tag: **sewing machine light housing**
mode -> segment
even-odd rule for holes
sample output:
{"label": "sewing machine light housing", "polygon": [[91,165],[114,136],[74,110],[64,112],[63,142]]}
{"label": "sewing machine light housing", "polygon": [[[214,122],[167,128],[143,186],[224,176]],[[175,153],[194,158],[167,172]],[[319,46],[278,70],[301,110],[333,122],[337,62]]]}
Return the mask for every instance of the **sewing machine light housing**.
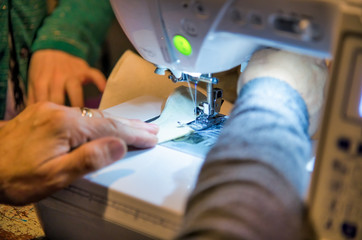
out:
{"label": "sewing machine light housing", "polygon": [[263,0],[226,0],[204,1],[148,0],[112,0],[111,4],[119,21],[127,36],[143,58],[156,65],[169,70],[177,77],[184,72],[198,72],[204,74],[222,72],[242,64],[251,56],[253,52],[265,46],[283,49],[322,58],[330,58],[337,39],[333,37],[338,33],[337,25],[339,20],[338,11],[335,5],[329,3],[325,0],[274,0],[270,2]]}

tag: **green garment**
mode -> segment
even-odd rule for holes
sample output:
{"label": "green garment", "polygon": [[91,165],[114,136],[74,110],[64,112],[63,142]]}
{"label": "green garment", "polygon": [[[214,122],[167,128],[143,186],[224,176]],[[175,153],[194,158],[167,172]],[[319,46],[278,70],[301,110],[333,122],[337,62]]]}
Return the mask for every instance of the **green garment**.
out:
{"label": "green garment", "polygon": [[48,14],[47,0],[0,0],[0,21],[1,25],[0,32],[0,119],[3,119],[6,108],[7,82],[9,71],[10,54],[9,47],[9,19],[12,28],[16,55],[16,60],[19,66],[19,74],[25,86],[27,86],[27,74],[29,62],[32,53],[37,50],[44,49],[54,49],[61,50],[84,59],[91,65],[97,61],[101,50],[101,45],[113,17],[113,13],[109,1],[103,0],[59,0],[55,10]]}

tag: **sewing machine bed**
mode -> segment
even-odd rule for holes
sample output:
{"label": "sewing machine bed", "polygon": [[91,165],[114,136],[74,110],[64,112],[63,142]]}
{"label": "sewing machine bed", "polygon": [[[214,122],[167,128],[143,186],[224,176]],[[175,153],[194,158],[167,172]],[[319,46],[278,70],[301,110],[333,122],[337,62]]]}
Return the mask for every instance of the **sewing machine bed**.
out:
{"label": "sewing machine bed", "polygon": [[188,154],[162,146],[157,146],[153,149],[132,151],[122,160],[97,172],[90,174],[38,204],[38,213],[45,224],[44,229],[49,239],[149,239],[146,237],[161,239],[170,239],[177,231],[180,226],[186,199],[193,186],[200,167],[202,163],[202,158]]}
{"label": "sewing machine bed", "polygon": [[[130,151],[125,158],[109,166],[87,176],[75,182],[65,189],[38,203],[37,210],[47,237],[53,240],[108,239],[171,239],[177,232],[180,226],[185,207],[186,200],[193,188],[199,171],[206,153],[217,137],[220,128],[201,132],[195,132],[179,139],[164,143],[151,149]],[[122,116],[134,118],[147,119],[159,114],[162,102],[156,98],[151,99],[146,97],[105,110],[114,113],[129,113],[133,116]]]}

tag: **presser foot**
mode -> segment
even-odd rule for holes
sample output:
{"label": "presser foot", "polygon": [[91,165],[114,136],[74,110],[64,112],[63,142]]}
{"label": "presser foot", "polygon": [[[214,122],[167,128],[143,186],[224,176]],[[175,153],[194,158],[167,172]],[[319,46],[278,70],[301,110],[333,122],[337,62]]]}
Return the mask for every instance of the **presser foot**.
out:
{"label": "presser foot", "polygon": [[216,125],[223,124],[226,120],[228,117],[222,114],[217,114],[212,116],[203,114],[203,115],[198,116],[195,121],[193,121],[186,124],[191,128],[196,131],[204,130]]}

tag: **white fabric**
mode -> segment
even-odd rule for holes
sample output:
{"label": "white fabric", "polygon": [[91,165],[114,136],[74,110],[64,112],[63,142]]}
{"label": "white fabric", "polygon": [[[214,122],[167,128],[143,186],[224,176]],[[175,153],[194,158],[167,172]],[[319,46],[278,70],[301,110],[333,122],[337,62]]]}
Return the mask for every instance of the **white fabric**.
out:
{"label": "white fabric", "polygon": [[[195,120],[195,115],[194,111],[195,107],[195,102],[191,96],[192,92],[186,87],[182,86],[177,88],[173,94],[168,98],[162,113],[160,117],[156,121],[152,122],[156,124],[161,128],[158,134],[159,143],[160,143],[183,136],[193,131],[193,130],[186,125],[185,124]],[[197,101],[198,103],[206,100],[206,97],[200,93],[198,93]]]}

